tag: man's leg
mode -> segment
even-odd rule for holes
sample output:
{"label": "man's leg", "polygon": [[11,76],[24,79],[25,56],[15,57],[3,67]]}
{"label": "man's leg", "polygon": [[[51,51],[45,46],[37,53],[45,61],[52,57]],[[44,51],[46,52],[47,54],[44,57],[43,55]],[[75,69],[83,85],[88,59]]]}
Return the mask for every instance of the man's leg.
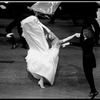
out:
{"label": "man's leg", "polygon": [[20,36],[22,44],[22,48],[28,49],[27,48],[27,44],[26,40],[22,37],[22,30],[20,22],[18,22],[17,27],[19,36]]}
{"label": "man's leg", "polygon": [[91,95],[91,93],[94,93],[98,91],[96,90],[95,86],[93,74],[93,68],[84,68],[84,71],[85,75],[90,87],[90,92],[89,96],[91,96],[94,94]]}
{"label": "man's leg", "polygon": [[17,47],[17,43],[14,36],[13,35],[12,30],[16,25],[16,21],[14,19],[14,21],[10,23],[6,29],[7,36],[6,34],[7,37],[9,33],[10,35],[12,32],[12,36],[11,34],[9,38],[11,39],[12,46],[11,49],[15,49]]}

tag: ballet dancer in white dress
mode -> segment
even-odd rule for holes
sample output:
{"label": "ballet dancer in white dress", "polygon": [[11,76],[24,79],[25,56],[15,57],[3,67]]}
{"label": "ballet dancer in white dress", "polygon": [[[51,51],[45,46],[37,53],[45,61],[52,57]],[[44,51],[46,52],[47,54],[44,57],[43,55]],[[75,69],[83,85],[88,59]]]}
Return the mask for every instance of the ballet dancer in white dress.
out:
{"label": "ballet dancer in white dress", "polygon": [[[55,77],[57,66],[59,58],[59,50],[60,46],[65,47],[65,46],[70,44],[71,43],[66,41],[68,41],[74,37],[79,37],[79,35],[80,34],[76,33],[75,34],[64,39],[60,40],[58,38],[55,34],[39,21],[39,19],[35,16],[32,15],[28,17],[21,21],[21,25],[23,32],[22,36],[25,38],[29,46],[29,48],[26,58],[25,57],[27,64],[27,70],[37,79],[39,79],[38,84],[39,84],[41,88],[45,88],[44,83],[44,79],[45,79],[52,85],[53,85]],[[52,45],[50,49],[47,41],[47,38],[50,38],[52,41],[51,45]],[[44,28],[48,33],[48,35],[47,36],[44,32]]]}

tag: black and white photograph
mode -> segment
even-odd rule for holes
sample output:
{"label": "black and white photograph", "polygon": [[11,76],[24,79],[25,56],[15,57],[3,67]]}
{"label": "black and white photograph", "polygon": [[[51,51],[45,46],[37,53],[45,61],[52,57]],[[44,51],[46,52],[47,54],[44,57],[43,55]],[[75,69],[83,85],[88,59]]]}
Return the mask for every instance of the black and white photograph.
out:
{"label": "black and white photograph", "polygon": [[0,1],[0,99],[100,99],[100,1]]}

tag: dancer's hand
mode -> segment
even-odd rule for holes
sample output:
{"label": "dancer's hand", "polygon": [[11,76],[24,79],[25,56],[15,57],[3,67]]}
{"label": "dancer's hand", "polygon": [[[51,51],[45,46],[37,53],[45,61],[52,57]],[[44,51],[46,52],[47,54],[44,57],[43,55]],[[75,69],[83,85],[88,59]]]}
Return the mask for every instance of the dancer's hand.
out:
{"label": "dancer's hand", "polygon": [[32,10],[30,6],[27,6],[27,9],[31,11]]}
{"label": "dancer's hand", "polygon": [[76,38],[77,37],[80,37],[80,33],[75,33]]}
{"label": "dancer's hand", "polygon": [[71,42],[69,42],[62,44],[62,46],[63,48],[71,44],[69,43]]}
{"label": "dancer's hand", "polygon": [[6,9],[6,6],[2,5],[0,5],[1,10],[2,9]]}
{"label": "dancer's hand", "polygon": [[10,33],[5,36],[9,38],[12,37],[10,36],[14,34],[12,33]]}

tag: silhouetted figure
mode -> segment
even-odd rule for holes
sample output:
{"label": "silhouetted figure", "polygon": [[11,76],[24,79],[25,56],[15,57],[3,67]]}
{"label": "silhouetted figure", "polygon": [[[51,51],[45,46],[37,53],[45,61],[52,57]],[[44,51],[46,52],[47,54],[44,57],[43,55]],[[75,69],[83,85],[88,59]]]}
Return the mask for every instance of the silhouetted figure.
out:
{"label": "silhouetted figure", "polygon": [[84,15],[84,19],[82,20],[84,20],[82,28],[82,31],[86,25],[90,25],[91,27],[91,24],[94,29],[94,40],[95,38],[94,42],[96,46],[100,46],[99,42],[100,28],[98,22],[96,21],[97,15],[96,14],[97,10],[99,7],[99,5],[95,2],[90,2],[92,3],[86,2],[88,3],[83,3],[84,7],[84,10],[82,11]]}
{"label": "silhouetted figure", "polygon": [[22,48],[23,48],[27,49],[27,45],[26,41],[22,36],[22,30],[20,22],[21,22],[21,21],[24,17],[25,12],[27,12],[27,8],[28,4],[26,3],[12,3],[8,4],[8,11],[14,13],[13,18],[14,16],[14,20],[10,23],[6,29],[7,34],[10,35],[8,34],[12,34],[11,37],[9,35],[8,37],[10,37],[12,43],[12,48],[10,49],[15,49],[16,48],[18,44],[14,37],[14,35],[12,33],[13,28],[15,28],[17,26],[19,36],[20,36],[22,44]]}
{"label": "silhouetted figure", "polygon": [[94,35],[94,31],[93,30],[91,25],[91,27],[87,25],[87,27],[86,25],[82,31],[81,36],[81,45],[83,53],[83,67],[85,75],[90,87],[90,94],[89,95],[91,98],[92,100],[97,94],[98,96],[98,93],[95,87],[94,79],[93,74],[93,68],[96,68],[96,61],[95,56],[93,51],[93,47],[95,42],[94,40],[94,36],[92,35]]}
{"label": "silhouetted figure", "polygon": [[[44,83],[45,78],[51,85],[53,85],[55,77],[57,67],[59,58],[58,56],[59,52],[60,46],[64,47],[70,44],[68,41],[75,37],[78,37],[78,35],[77,33],[70,36],[64,39],[59,40],[58,38],[52,31],[39,21],[38,16],[41,14],[39,13],[34,11],[34,14],[36,15],[32,15],[28,17],[21,21],[21,26],[23,30],[23,34],[22,35],[26,40],[29,46],[29,51],[28,49],[27,55],[25,59],[26,59],[27,66],[27,70],[37,79],[39,80],[38,83],[39,84],[41,88],[45,88]],[[50,45],[51,43],[51,47],[50,48],[47,40],[49,38],[51,40]]]}
{"label": "silhouetted figure", "polygon": [[[50,21],[47,23],[54,24],[55,21],[59,16],[67,14],[70,15],[70,16],[72,20],[74,25],[77,25],[75,15],[75,9],[77,8],[74,8],[74,11],[72,8],[76,5],[74,3],[68,2],[61,2],[54,14],[52,15]],[[76,10],[76,12],[77,12],[77,11]]]}

